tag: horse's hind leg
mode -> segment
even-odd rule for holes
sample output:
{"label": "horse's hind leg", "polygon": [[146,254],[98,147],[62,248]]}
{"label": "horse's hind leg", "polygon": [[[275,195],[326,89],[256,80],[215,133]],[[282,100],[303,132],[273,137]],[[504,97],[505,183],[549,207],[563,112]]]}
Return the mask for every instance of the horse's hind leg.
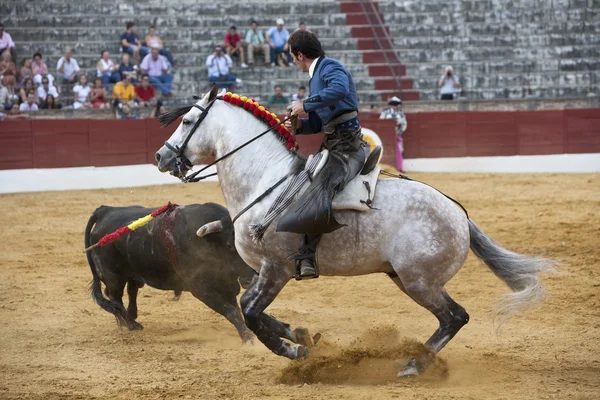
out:
{"label": "horse's hind leg", "polygon": [[427,309],[435,315],[439,322],[439,327],[425,344],[431,350],[412,359],[411,359],[398,375],[399,377],[406,376],[415,376],[426,369],[428,363],[456,334],[469,320],[469,316],[463,307],[454,301],[447,293],[444,287],[432,287],[420,282],[404,282],[396,276],[391,279],[417,303]]}

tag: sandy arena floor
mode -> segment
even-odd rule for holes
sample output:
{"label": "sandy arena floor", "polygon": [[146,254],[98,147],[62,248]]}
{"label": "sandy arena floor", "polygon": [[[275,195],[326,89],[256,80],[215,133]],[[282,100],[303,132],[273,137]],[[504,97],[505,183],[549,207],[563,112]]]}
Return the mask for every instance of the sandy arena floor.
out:
{"label": "sandy arena floor", "polygon": [[600,175],[538,175],[414,174],[416,178],[432,184],[462,202],[479,225],[496,240],[512,250],[555,258],[565,263],[559,273],[545,278],[552,295],[539,307],[515,316],[496,337],[492,316],[495,299],[509,289],[472,255],[448,287],[449,293],[470,312],[471,321],[443,351],[437,365],[418,379],[397,381],[397,359],[406,359],[406,354],[430,336],[436,328],[436,319],[401,293],[387,277],[380,275],[352,278],[321,278],[315,281],[291,282],[269,310],[294,326],[301,325],[323,334],[323,340],[313,351],[311,360],[296,363],[273,355],[260,344],[243,347],[232,325],[185,292],[178,304],[170,301],[173,293],[143,288],[138,301],[143,332],[119,331],[113,317],[96,306],[87,293],[91,274],[83,253],[83,231],[90,213],[100,204],[160,206],[170,200],[181,204],[223,200],[216,184],[183,185],[125,189],[0,195],[0,322],[0,398],[75,399],[215,399],[563,399],[600,399]]}

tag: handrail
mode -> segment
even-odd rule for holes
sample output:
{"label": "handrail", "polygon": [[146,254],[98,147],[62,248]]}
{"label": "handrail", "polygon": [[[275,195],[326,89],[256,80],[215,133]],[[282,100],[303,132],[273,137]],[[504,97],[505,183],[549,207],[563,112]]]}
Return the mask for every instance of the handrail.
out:
{"label": "handrail", "polygon": [[[385,28],[385,25],[380,16],[379,12],[376,8],[374,3],[370,0],[359,0],[361,7],[374,36],[378,46],[383,53],[389,68],[390,68],[392,75],[397,84],[399,95],[402,92],[401,75],[396,73],[395,66],[401,67],[401,63],[399,53],[394,47],[393,40]],[[378,34],[377,35],[376,27],[371,20],[371,18],[365,4],[368,2],[371,8],[371,12],[376,16],[378,26],[382,31],[389,46],[389,49],[384,48]],[[395,63],[391,61],[387,51],[393,52],[395,60]]]}

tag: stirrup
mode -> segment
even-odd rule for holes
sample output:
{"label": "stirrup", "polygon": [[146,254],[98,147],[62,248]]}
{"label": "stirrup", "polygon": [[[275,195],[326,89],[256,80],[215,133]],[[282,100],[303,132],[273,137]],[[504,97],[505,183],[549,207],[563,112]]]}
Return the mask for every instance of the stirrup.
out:
{"label": "stirrup", "polygon": [[[294,257],[295,267],[295,273],[294,277],[297,281],[309,279],[315,279],[319,277],[319,271],[318,266],[316,260],[316,255],[308,253],[304,254],[298,255]],[[301,276],[301,268],[302,260],[313,259],[312,265],[316,273],[313,275]]]}

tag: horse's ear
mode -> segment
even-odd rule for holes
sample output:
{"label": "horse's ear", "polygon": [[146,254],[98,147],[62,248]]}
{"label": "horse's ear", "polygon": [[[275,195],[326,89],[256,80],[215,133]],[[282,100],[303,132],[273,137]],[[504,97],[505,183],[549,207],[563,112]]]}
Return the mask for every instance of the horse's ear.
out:
{"label": "horse's ear", "polygon": [[209,92],[208,102],[211,102],[216,99],[218,92],[218,86],[215,84],[214,84],[211,89],[210,94]]}

